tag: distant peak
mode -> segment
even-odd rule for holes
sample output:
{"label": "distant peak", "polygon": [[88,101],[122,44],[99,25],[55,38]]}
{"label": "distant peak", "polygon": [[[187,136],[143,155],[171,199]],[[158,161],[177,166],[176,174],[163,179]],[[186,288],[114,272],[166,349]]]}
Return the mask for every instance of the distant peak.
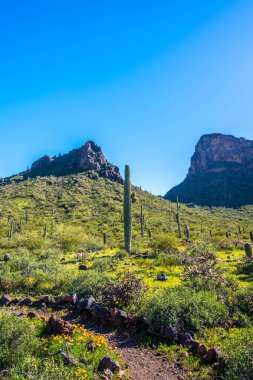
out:
{"label": "distant peak", "polygon": [[165,196],[165,199],[174,200],[177,195],[181,201],[187,203],[193,203],[205,205],[227,206],[232,207],[240,205],[253,203],[253,141],[241,137],[237,138],[232,135],[226,135],[219,133],[214,133],[201,136],[195,148],[195,151],[191,159],[191,164],[186,179],[180,184],[169,191]]}
{"label": "distant peak", "polygon": [[43,176],[47,176],[51,175],[60,176],[85,172],[90,171],[95,171],[102,177],[118,182],[122,183],[123,181],[119,171],[118,167],[108,162],[102,152],[101,148],[91,140],[90,140],[80,147],[81,148],[74,149],[67,153],[62,155],[52,157],[45,155],[37,160],[32,164],[31,169],[27,173],[30,177]]}

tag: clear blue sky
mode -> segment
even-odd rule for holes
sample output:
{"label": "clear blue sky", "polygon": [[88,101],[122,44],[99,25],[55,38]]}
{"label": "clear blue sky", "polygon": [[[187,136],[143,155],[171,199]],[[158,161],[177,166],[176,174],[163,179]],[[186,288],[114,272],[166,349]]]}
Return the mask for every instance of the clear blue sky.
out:
{"label": "clear blue sky", "polygon": [[185,177],[196,142],[203,133],[220,132],[253,139],[253,4],[252,0],[75,0],[6,0],[1,2],[0,13],[0,124],[1,134],[0,157],[0,176],[4,177],[22,171],[41,155],[64,153],[91,139],[101,146],[107,158],[122,169],[127,162],[131,165],[133,183],[157,194],[163,194]]}

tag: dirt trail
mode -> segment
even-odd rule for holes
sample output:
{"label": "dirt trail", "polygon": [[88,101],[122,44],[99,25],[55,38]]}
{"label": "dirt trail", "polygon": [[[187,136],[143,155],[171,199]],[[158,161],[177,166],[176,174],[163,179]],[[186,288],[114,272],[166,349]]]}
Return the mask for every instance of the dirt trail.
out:
{"label": "dirt trail", "polygon": [[[111,346],[120,354],[125,365],[127,376],[127,380],[187,380],[187,377],[177,368],[173,364],[168,361],[165,355],[159,353],[154,349],[150,349],[142,347],[138,335],[116,330],[114,329],[93,323],[86,319],[82,319],[71,313],[67,313],[64,318],[61,313],[60,317],[72,323],[79,323],[84,325],[87,330],[96,334],[103,335]],[[30,308],[11,307],[8,311],[17,314],[21,312],[21,314],[26,315]],[[49,317],[52,315],[57,315],[57,312],[51,313],[38,311],[36,310],[37,315]]]}
{"label": "dirt trail", "polygon": [[114,347],[121,356],[126,366],[128,375],[127,379],[136,380],[173,380],[186,379],[181,372],[172,365],[167,359],[165,355],[160,354],[154,349],[143,348],[138,340],[137,336],[126,333],[113,330],[85,321],[84,323],[87,330],[94,332],[94,333],[103,335],[108,341],[110,345]]}

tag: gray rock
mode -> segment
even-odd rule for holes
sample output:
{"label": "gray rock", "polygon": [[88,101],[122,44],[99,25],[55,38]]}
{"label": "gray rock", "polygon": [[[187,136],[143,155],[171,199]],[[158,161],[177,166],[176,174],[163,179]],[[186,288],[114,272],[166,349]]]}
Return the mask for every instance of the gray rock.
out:
{"label": "gray rock", "polygon": [[191,342],[193,341],[192,335],[189,333],[185,333],[180,336],[180,338],[179,343],[184,347],[189,347],[191,346]]}
{"label": "gray rock", "polygon": [[87,297],[89,298],[82,298],[77,301],[76,306],[79,310],[91,310],[93,306],[96,302],[95,298],[92,296]]}
{"label": "gray rock", "polygon": [[168,279],[168,277],[164,274],[160,274],[162,275],[158,275],[155,279],[155,281],[167,281]]}
{"label": "gray rock", "polygon": [[81,270],[85,270],[85,271],[90,269],[86,266],[87,265],[82,264],[78,266],[80,267],[77,269]]}
{"label": "gray rock", "polygon": [[11,298],[7,295],[3,295],[0,299],[0,306],[4,306],[10,304],[11,302]]}
{"label": "gray rock", "polygon": [[102,372],[106,370],[110,370],[113,374],[120,371],[120,366],[118,362],[111,359],[110,357],[106,356],[100,360],[98,367],[98,371]]}

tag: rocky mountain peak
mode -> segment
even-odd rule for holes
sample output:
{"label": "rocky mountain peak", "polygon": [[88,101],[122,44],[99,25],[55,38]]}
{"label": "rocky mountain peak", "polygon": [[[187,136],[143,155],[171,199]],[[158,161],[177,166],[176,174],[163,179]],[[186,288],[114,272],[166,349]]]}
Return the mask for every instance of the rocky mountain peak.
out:
{"label": "rocky mountain peak", "polygon": [[171,189],[165,196],[165,198],[174,201],[177,196],[183,203],[193,203],[201,205],[235,207],[253,203],[253,141],[242,138],[237,138],[231,135],[225,135],[218,133],[202,135],[195,148],[195,151],[191,159],[191,164],[186,179],[179,185]]}
{"label": "rocky mountain peak", "polygon": [[122,183],[123,181],[118,168],[107,161],[100,147],[96,145],[93,141],[87,141],[84,145],[77,149],[72,149],[69,153],[52,157],[46,155],[40,158],[33,163],[30,170],[26,173],[31,177],[53,175],[60,176],[85,172],[92,171],[97,172],[100,176],[117,182]]}
{"label": "rocky mountain peak", "polygon": [[188,174],[189,178],[203,174],[210,173],[215,173],[225,171],[228,167],[235,170],[240,169],[241,165],[249,165],[253,158],[253,141],[247,140],[244,138],[237,138],[231,135],[225,135],[217,133],[202,135],[196,146],[194,154],[191,160],[191,165]]}

